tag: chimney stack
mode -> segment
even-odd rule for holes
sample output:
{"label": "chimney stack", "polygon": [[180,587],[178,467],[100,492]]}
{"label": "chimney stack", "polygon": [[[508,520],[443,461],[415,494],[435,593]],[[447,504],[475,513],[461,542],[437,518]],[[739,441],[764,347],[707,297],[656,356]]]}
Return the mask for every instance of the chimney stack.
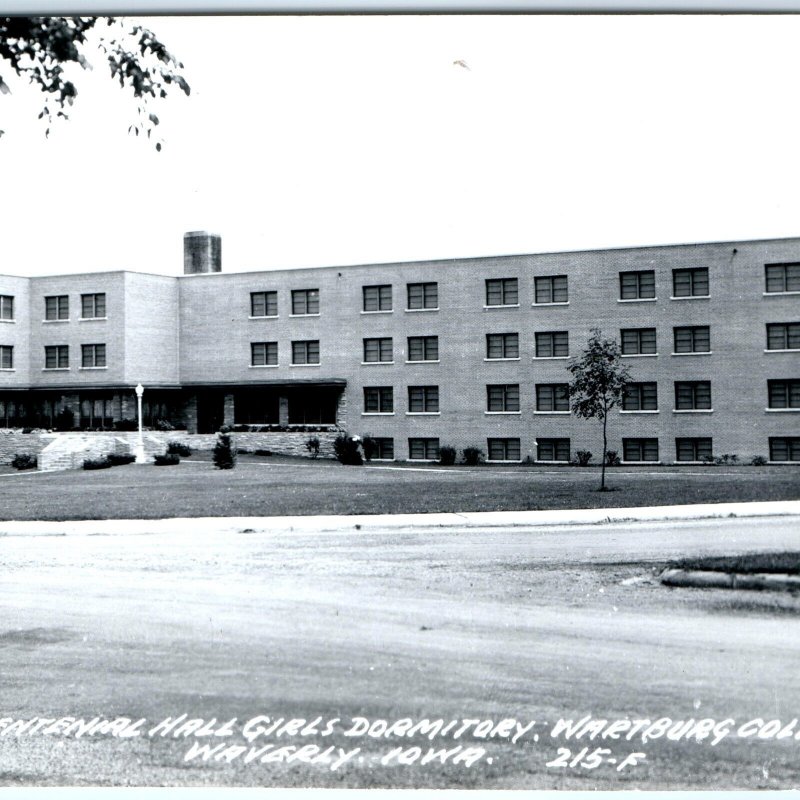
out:
{"label": "chimney stack", "polygon": [[221,236],[203,231],[192,231],[184,234],[184,274],[201,274],[221,272]]}

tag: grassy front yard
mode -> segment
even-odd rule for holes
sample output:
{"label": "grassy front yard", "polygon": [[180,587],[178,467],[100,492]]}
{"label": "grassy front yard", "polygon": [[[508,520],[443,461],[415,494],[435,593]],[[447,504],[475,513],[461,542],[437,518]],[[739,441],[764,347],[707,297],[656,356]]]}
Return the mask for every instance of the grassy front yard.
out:
{"label": "grassy front yard", "polygon": [[800,470],[791,466],[744,467],[610,468],[606,480],[613,491],[598,493],[599,468],[505,467],[448,468],[375,464],[363,467],[345,467],[336,462],[243,455],[234,471],[216,471],[204,453],[170,467],[128,465],[100,471],[72,471],[52,473],[4,473],[0,478],[0,519],[31,520],[155,518],[214,516],[257,516],[449,512],[617,507],[702,503],[800,499]]}

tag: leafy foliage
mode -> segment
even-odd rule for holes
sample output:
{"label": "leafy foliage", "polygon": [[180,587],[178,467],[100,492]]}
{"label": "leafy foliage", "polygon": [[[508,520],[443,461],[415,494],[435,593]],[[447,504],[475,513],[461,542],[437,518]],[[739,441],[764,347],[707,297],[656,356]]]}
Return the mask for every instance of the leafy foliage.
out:
{"label": "leafy foliage", "polygon": [[157,466],[163,466],[176,465],[180,463],[180,455],[173,453],[168,453],[154,456],[154,464]]}
{"label": "leafy foliage", "polygon": [[620,347],[615,339],[603,338],[601,331],[596,328],[591,330],[587,345],[580,356],[570,362],[568,369],[572,375],[569,390],[571,410],[576,416],[586,419],[597,419],[603,423],[603,447],[600,490],[605,490],[605,473],[607,462],[607,420],[609,411],[620,403],[626,388],[631,381],[629,369],[622,364]]}
{"label": "leafy foliage", "polygon": [[224,432],[221,428],[213,450],[213,460],[214,464],[217,469],[231,469],[235,467],[237,452],[229,432]]}
{"label": "leafy foliage", "polygon": [[439,464],[448,466],[455,464],[456,456],[456,448],[445,445],[440,447],[439,452]]}
{"label": "leafy foliage", "polygon": [[35,469],[38,465],[38,461],[36,455],[26,454],[15,454],[15,455],[11,462],[11,466],[18,470]]}
{"label": "leafy foliage", "polygon": [[93,459],[87,459],[83,461],[82,468],[85,470],[95,470],[111,468],[113,465],[106,455],[104,457]]}
{"label": "leafy foliage", "polygon": [[[319,455],[320,451],[320,441],[318,437],[311,437],[305,441],[305,446],[309,453],[312,459],[316,459]],[[366,450],[366,439],[365,441],[365,452]]]}
{"label": "leafy foliage", "polygon": [[335,454],[340,463],[347,465],[363,465],[363,459],[360,448],[360,442],[358,438],[348,436],[345,432],[336,437],[333,444]]}
{"label": "leafy foliage", "polygon": [[132,453],[111,453],[106,456],[106,458],[112,466],[119,466],[134,463],[137,457]]}
{"label": "leafy foliage", "polygon": [[463,464],[470,466],[475,466],[481,463],[484,455],[483,451],[476,447],[465,447],[462,452]]}
{"label": "leafy foliage", "polygon": [[[11,67],[16,74],[41,90],[46,96],[39,118],[44,118],[48,124],[44,135],[48,136],[54,118],[68,119],[68,108],[72,106],[79,92],[69,75],[75,65],[85,70],[92,68],[83,52],[91,47],[99,50],[106,62],[113,80],[117,80],[123,90],[129,90],[137,102],[137,121],[128,128],[137,136],[141,133],[150,138],[159,121],[150,104],[154,100],[167,97],[167,90],[175,87],[188,96],[191,87],[179,72],[183,67],[151,30],[118,18],[80,17],[0,17],[0,61]],[[0,93],[7,94],[11,91],[0,73]],[[155,147],[160,151],[163,143],[156,140]]]}
{"label": "leafy foliage", "polygon": [[577,450],[575,454],[575,463],[579,466],[584,467],[589,465],[592,459],[593,455],[590,451],[586,450]]}
{"label": "leafy foliage", "polygon": [[183,457],[188,457],[192,455],[192,451],[190,446],[178,441],[169,441],[167,444],[167,454],[174,454]]}

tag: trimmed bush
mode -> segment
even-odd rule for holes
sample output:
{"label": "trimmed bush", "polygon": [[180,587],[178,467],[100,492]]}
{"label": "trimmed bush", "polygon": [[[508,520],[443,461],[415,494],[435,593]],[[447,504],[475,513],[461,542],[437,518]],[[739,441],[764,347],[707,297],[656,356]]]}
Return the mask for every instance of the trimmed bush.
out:
{"label": "trimmed bush", "polygon": [[477,466],[483,459],[483,451],[476,447],[468,447],[463,449],[462,454],[462,459],[464,464],[470,466]]}
{"label": "trimmed bush", "polygon": [[134,463],[137,457],[132,453],[112,453],[105,457],[110,463],[111,466],[117,466]]}
{"label": "trimmed bush", "polygon": [[236,449],[229,432],[220,428],[217,440],[213,450],[213,460],[214,464],[217,469],[231,469],[235,467],[236,461]]}
{"label": "trimmed bush", "polygon": [[113,466],[111,462],[107,456],[95,459],[88,459],[84,460],[82,467],[85,470],[94,470],[107,469]]}
{"label": "trimmed bush", "polygon": [[737,454],[721,454],[723,455],[714,458],[714,463],[717,465],[735,465],[739,463],[739,459]]}
{"label": "trimmed bush", "polygon": [[445,445],[440,447],[439,452],[439,464],[449,466],[455,464],[456,456],[456,449],[450,446]]}
{"label": "trimmed bush", "polygon": [[168,432],[176,429],[176,426],[172,424],[169,420],[165,419],[155,419],[154,426],[155,430]]}
{"label": "trimmed bush", "polygon": [[333,444],[335,456],[344,465],[363,465],[363,459],[360,448],[360,441],[355,437],[349,437],[345,432],[337,436]]}
{"label": "trimmed bush", "polygon": [[113,426],[115,430],[120,431],[138,431],[138,423],[136,419],[124,418],[115,422]]}
{"label": "trimmed bush", "polygon": [[621,462],[617,451],[613,450],[607,450],[606,455],[606,466],[617,467],[615,466],[620,466]]}
{"label": "trimmed bush", "polygon": [[26,454],[15,454],[15,455],[11,462],[11,466],[18,470],[36,469],[38,465],[38,461],[36,455]]}
{"label": "trimmed bush", "polygon": [[[318,437],[310,437],[305,443],[306,448],[310,454],[312,459],[316,459],[319,455],[320,451],[320,441]],[[366,448],[365,451],[366,454]]]}
{"label": "trimmed bush", "polygon": [[756,455],[750,460],[750,465],[755,466],[765,466],[768,462],[767,458],[762,455]]}
{"label": "trimmed bush", "polygon": [[273,455],[272,451],[271,451],[267,449],[256,449],[254,452],[255,455],[264,456],[269,457]]}
{"label": "trimmed bush", "polygon": [[156,455],[153,463],[157,466],[163,466],[176,465],[180,463],[180,456],[173,453],[169,453],[162,455]]}
{"label": "trimmed bush", "polygon": [[585,450],[578,450],[575,454],[575,463],[579,466],[583,467],[588,466],[592,459],[593,454],[589,451]]}
{"label": "trimmed bush", "polygon": [[174,454],[183,457],[188,457],[192,455],[192,451],[190,447],[182,442],[174,441],[169,441],[167,445],[167,454]]}

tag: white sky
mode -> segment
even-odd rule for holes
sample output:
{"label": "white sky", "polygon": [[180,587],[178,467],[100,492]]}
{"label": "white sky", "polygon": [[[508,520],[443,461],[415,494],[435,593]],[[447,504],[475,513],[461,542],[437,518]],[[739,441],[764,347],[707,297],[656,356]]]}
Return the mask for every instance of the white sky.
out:
{"label": "white sky", "polygon": [[0,95],[0,242],[0,272],[23,275],[121,269],[181,274],[183,231],[206,228],[223,236],[223,271],[376,262],[800,235],[799,63],[800,17],[796,16],[530,16],[326,17],[187,17],[144,21],[184,63],[192,97],[174,94],[156,107],[165,144],[162,153],[126,132],[136,107],[108,78],[99,54],[88,54],[96,69],[82,75],[70,121],[55,123],[48,141],[37,115],[43,99],[35,89],[14,82],[12,95]]}

